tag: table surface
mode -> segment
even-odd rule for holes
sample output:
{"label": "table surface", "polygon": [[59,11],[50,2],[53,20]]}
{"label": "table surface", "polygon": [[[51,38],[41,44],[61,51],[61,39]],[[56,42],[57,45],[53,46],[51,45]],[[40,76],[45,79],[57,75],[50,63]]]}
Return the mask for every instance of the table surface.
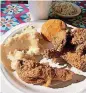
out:
{"label": "table surface", "polygon": [[[5,33],[11,29],[13,27],[17,25],[22,23],[29,22],[31,18],[30,19],[29,4],[23,4],[19,3],[21,4],[17,3],[12,3],[9,1],[7,2],[2,2],[1,5],[1,12],[0,10],[1,16],[1,20],[0,24],[1,32],[0,31],[1,35]],[[66,22],[67,23],[72,25],[75,26],[83,28],[86,28],[86,1],[81,1],[81,2],[79,1],[75,1],[77,2],[73,2],[75,3],[80,6],[80,7],[82,11],[80,15],[76,17],[67,19],[60,18],[59,16],[55,14],[53,9],[51,7],[49,15],[49,19],[51,18],[55,18],[60,19]],[[53,5],[56,3],[58,3],[54,1],[52,4]]]}

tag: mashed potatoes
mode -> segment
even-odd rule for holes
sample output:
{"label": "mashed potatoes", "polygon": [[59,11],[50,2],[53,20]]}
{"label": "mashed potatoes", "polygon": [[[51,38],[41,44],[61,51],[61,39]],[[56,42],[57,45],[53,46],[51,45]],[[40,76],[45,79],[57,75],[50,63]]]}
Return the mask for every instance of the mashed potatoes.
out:
{"label": "mashed potatoes", "polygon": [[7,60],[8,58],[11,62],[11,68],[15,70],[16,69],[17,61],[18,60],[24,57],[25,54],[31,56],[36,55],[40,55],[42,48],[42,46],[39,39],[41,38],[40,34],[32,27],[29,27],[25,28],[25,29],[22,33],[14,35],[14,36],[9,38],[5,43],[3,46],[4,46],[4,48],[3,53],[7,56],[3,59],[5,59],[4,62],[6,65],[7,63],[5,62],[9,61]]}
{"label": "mashed potatoes", "polygon": [[17,34],[14,36],[8,39],[4,46],[6,46],[10,51],[14,51],[15,49],[18,50],[27,50],[27,53],[30,55],[34,54],[38,54],[41,52],[39,52],[41,44],[40,46],[39,41],[39,36],[40,36],[38,32],[36,32],[36,30],[31,27],[27,27],[24,32],[20,33],[22,34]]}

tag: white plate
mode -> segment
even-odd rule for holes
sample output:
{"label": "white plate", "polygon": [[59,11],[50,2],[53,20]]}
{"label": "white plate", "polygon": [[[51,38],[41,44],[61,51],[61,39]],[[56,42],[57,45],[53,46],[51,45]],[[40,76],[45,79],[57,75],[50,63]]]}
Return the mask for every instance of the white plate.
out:
{"label": "white plate", "polygon": [[[68,86],[61,88],[49,88],[37,85],[29,84],[26,83],[20,80],[16,74],[16,76],[14,75],[15,73],[16,72],[12,73],[8,72],[4,67],[5,66],[1,65],[1,69],[4,76],[8,82],[9,82],[12,87],[15,87],[16,91],[17,89],[22,93],[64,93],[62,92],[67,93],[79,93],[79,92],[84,90],[85,88],[86,90],[86,79],[82,81],[77,83],[73,83]],[[2,37],[3,40],[2,41],[3,44],[5,40],[8,40],[6,39],[10,36],[12,36],[17,33],[20,32],[20,29],[24,29],[22,28],[28,25],[33,25],[37,30],[38,28],[39,32],[42,25],[44,22],[29,22],[31,23],[27,23],[21,24],[15,27],[9,31],[3,36]],[[64,84],[60,82],[60,85],[62,85]],[[74,28],[75,27],[71,26],[72,27]]]}
{"label": "white plate", "polygon": [[81,9],[78,5],[71,3],[76,9],[77,11],[77,13],[73,15],[63,15],[57,12],[55,13],[58,15],[65,18],[71,18],[77,16],[81,13]]}

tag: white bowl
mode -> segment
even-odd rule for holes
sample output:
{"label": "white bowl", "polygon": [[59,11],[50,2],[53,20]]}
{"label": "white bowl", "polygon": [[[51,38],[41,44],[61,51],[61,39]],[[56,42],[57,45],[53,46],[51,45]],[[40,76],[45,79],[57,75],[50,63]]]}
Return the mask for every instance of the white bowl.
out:
{"label": "white bowl", "polygon": [[77,13],[73,15],[63,15],[60,13],[56,12],[57,15],[64,18],[71,18],[77,16],[81,13],[81,9],[78,5],[71,3],[76,9],[77,11]]}

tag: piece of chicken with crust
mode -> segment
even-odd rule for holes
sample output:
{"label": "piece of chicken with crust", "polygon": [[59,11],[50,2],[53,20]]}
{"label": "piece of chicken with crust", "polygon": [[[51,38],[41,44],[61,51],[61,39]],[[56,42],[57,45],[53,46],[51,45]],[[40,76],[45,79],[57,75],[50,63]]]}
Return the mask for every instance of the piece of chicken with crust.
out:
{"label": "piece of chicken with crust", "polygon": [[65,69],[53,68],[48,65],[43,64],[39,64],[41,63],[34,61],[36,60],[31,60],[21,59],[23,60],[18,60],[18,63],[16,71],[17,71],[19,77],[24,81],[28,83],[37,84],[45,84],[45,86],[49,86],[51,83],[51,81],[56,80],[62,81],[66,81],[71,80],[74,73],[69,70]]}
{"label": "piece of chicken with crust", "polygon": [[86,29],[82,28],[78,28],[76,29],[71,33],[72,39],[71,43],[74,45],[76,45],[76,51],[77,53],[81,53],[81,55],[84,49],[86,55]]}
{"label": "piece of chicken with crust", "polygon": [[75,67],[83,71],[86,71],[86,54],[84,55],[82,55],[76,52],[67,52],[66,54],[62,56],[64,60],[66,60],[70,65]]}

